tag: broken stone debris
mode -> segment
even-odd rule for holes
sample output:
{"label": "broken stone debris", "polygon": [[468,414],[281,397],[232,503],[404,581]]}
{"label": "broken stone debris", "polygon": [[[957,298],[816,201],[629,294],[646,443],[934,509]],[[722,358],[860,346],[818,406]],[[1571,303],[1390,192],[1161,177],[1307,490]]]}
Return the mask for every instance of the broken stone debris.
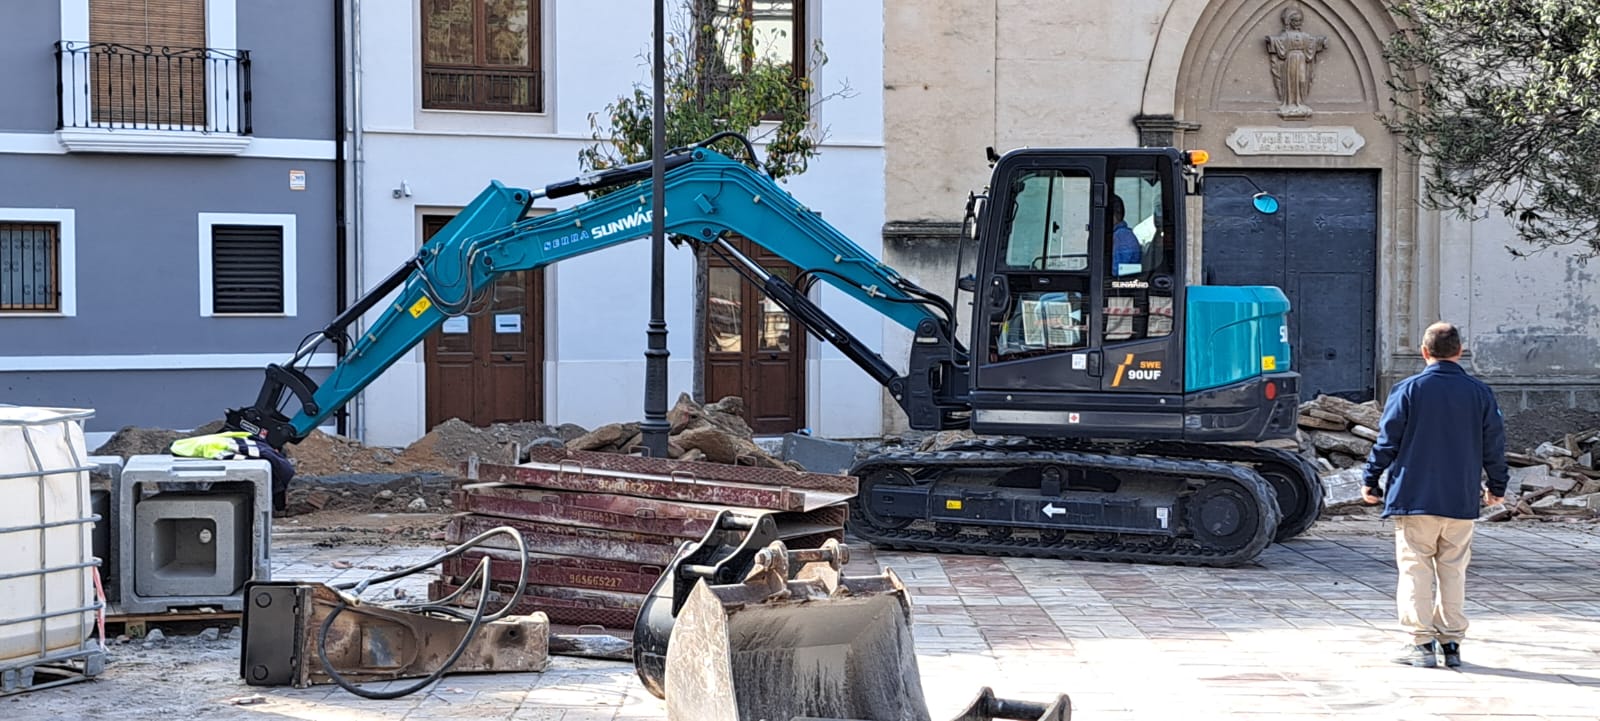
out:
{"label": "broken stone debris", "polygon": [[1544,442],[1532,449],[1507,453],[1511,479],[1507,487],[1505,507],[1500,513],[1480,515],[1480,520],[1510,520],[1516,518],[1531,518],[1546,520],[1598,517],[1600,513],[1600,471],[1593,460],[1600,446],[1600,429],[1567,434],[1561,438]]}
{"label": "broken stone debris", "polygon": [[[486,462],[515,464],[527,461],[527,450],[536,445],[563,445],[571,449],[633,454],[643,448],[643,436],[637,422],[607,424],[591,431],[574,424],[550,425],[538,422],[500,423],[478,428],[456,418],[440,423],[405,449],[371,448],[353,439],[316,430],[286,449],[299,477],[318,478],[364,474],[460,476],[463,464],[473,457]],[[743,399],[733,395],[702,406],[683,393],[669,413],[669,454],[672,458],[801,470],[796,465],[776,458],[754,442],[752,430],[743,419]],[[189,431],[127,426],[93,452],[97,455],[129,456],[168,453],[172,442],[180,438],[221,431],[223,422],[217,419]],[[314,510],[326,507],[333,498],[323,494],[304,499]]]}
{"label": "broken stone debris", "polygon": [[[668,411],[668,456],[673,459],[707,461],[717,463],[795,470],[805,470],[797,463],[779,459],[754,442],[753,431],[743,419],[743,400],[737,396],[729,396],[702,406],[686,394],[681,394],[673,408]],[[635,453],[643,450],[643,435],[637,422],[606,424],[566,443],[569,450],[617,453]]]}
{"label": "broken stone debris", "polygon": [[[1589,430],[1542,443],[1532,449],[1506,453],[1511,472],[1504,503],[1484,508],[1480,520],[1497,521],[1519,518],[1592,518],[1600,508],[1600,471],[1593,460],[1600,449],[1600,430]],[[1358,403],[1334,396],[1319,396],[1299,406],[1299,453],[1316,463],[1322,472],[1327,509],[1336,510],[1362,506],[1361,485],[1362,466],[1379,436],[1382,409],[1377,401]]]}

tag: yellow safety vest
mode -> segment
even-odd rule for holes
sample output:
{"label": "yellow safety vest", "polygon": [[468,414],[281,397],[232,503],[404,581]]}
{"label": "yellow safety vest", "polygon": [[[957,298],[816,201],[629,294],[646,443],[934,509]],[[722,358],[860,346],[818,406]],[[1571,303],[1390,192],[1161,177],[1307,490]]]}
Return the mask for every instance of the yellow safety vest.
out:
{"label": "yellow safety vest", "polygon": [[228,459],[239,451],[239,445],[234,439],[251,437],[249,432],[238,431],[205,435],[175,440],[170,447],[170,452],[176,456],[212,459],[217,460]]}

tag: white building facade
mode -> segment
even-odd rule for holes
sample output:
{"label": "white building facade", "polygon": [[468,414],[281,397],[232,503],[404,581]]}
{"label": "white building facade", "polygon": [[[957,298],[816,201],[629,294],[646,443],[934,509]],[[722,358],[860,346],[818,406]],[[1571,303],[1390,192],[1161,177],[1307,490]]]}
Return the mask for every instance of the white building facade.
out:
{"label": "white building facade", "polygon": [[[352,0],[351,68],[354,248],[351,287],[370,289],[414,254],[428,235],[496,179],[512,187],[535,188],[580,174],[579,151],[593,144],[591,117],[641,83],[648,89],[653,4],[644,0],[408,0],[404,3]],[[481,425],[499,420],[538,420],[587,426],[643,420],[646,332],[649,316],[650,246],[646,237],[504,281],[494,307],[481,317],[453,320],[395,363],[353,402],[353,435],[373,445],[405,446],[450,416]],[[880,255],[884,208],[882,4],[877,2],[743,2],[756,12],[795,13],[808,39],[822,39],[829,61],[810,75],[822,94],[847,82],[852,94],[827,100],[814,115],[827,137],[806,173],[783,182],[787,190],[874,255]],[[794,344],[782,343],[792,363],[780,377],[792,385],[798,408],[769,432],[805,427],[827,437],[870,437],[883,430],[879,386],[839,353],[795,332]],[[738,386],[706,382],[707,363],[696,363],[697,300],[696,257],[669,244],[666,261],[666,316],[669,332],[669,404],[680,394],[710,387],[769,388],[774,377],[750,375]],[[882,348],[883,317],[829,288],[812,296],[870,347]],[[747,352],[729,357],[749,368],[759,365],[766,340],[757,328],[730,346]],[[579,196],[535,202],[533,213],[558,211],[584,199]],[[368,328],[385,304],[362,320]],[[748,293],[732,302],[760,303]]]}

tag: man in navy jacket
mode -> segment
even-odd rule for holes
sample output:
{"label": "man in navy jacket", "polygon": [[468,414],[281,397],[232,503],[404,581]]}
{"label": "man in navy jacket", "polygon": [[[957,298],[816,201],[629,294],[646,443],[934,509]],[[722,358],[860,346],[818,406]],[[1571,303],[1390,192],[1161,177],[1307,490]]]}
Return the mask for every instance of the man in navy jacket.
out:
{"label": "man in navy jacket", "polygon": [[[1502,502],[1508,480],[1503,419],[1491,388],[1468,374],[1458,363],[1463,348],[1458,329],[1449,323],[1439,322],[1425,330],[1421,351],[1428,368],[1396,384],[1387,399],[1379,436],[1365,464],[1363,498],[1369,504],[1384,503],[1383,518],[1394,518],[1398,572],[1397,604],[1401,623],[1413,636],[1398,663],[1434,668],[1437,649],[1442,650],[1447,666],[1460,666],[1459,645],[1469,625],[1463,609],[1471,540],[1481,500],[1491,504]],[[1386,470],[1389,478],[1386,492],[1379,484]]]}

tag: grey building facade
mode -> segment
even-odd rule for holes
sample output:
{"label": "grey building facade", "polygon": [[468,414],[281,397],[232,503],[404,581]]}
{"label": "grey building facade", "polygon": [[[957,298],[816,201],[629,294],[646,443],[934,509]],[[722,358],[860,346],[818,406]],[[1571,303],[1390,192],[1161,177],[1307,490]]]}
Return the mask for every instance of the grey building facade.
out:
{"label": "grey building facade", "polygon": [[[338,312],[341,293],[340,51],[334,4],[276,0],[29,0],[0,10],[0,90],[8,100],[0,106],[0,403],[94,408],[87,432],[104,435],[126,425],[192,428],[255,400],[266,364],[285,361],[304,338]],[[311,368],[331,366],[336,349],[325,345],[311,360]]]}

